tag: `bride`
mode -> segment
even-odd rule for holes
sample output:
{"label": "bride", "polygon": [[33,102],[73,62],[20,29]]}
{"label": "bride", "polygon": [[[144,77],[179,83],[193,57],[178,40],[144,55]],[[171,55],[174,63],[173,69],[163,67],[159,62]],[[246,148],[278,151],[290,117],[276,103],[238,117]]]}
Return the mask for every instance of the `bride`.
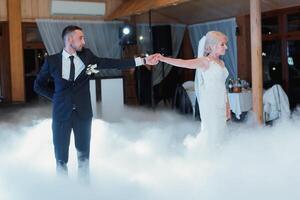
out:
{"label": "bride", "polygon": [[198,100],[201,119],[201,134],[195,139],[198,140],[205,141],[206,144],[210,144],[217,145],[221,143],[225,135],[226,125],[226,121],[231,118],[230,109],[225,84],[226,79],[229,74],[223,62],[220,58],[220,56],[225,55],[225,51],[227,50],[227,37],[223,33],[216,31],[210,31],[199,41],[198,58],[187,60],[177,59],[166,57],[159,55],[158,59],[163,62],[179,67],[192,69],[196,69],[195,86],[195,92]]}

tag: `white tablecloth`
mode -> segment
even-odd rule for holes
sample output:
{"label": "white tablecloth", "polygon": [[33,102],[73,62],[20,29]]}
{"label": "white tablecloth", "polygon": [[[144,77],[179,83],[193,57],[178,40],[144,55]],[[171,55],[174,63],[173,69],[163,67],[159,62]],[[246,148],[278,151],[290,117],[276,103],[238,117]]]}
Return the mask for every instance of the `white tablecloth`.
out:
{"label": "white tablecloth", "polygon": [[240,119],[240,115],[244,112],[250,111],[252,108],[252,93],[249,89],[248,91],[244,91],[240,93],[228,93],[228,95],[231,111],[235,114],[237,119]]}

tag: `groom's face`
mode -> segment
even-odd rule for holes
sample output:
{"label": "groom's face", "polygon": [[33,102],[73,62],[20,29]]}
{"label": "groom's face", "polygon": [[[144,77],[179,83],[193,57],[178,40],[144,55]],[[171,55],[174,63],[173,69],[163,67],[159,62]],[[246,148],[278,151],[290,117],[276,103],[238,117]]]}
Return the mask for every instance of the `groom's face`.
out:
{"label": "groom's face", "polygon": [[70,37],[70,43],[71,47],[77,51],[81,51],[85,44],[84,35],[82,31],[80,30],[75,30]]}

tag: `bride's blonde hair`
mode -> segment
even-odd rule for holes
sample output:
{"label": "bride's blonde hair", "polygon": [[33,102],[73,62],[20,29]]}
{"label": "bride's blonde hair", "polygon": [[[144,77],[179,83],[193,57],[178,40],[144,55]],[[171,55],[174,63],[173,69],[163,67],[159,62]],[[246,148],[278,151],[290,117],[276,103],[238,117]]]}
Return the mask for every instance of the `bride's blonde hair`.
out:
{"label": "bride's blonde hair", "polygon": [[217,31],[209,31],[206,35],[206,37],[204,49],[204,54],[205,56],[209,55],[212,51],[212,46],[217,45],[220,40],[224,38],[227,40],[228,40],[226,35],[221,32]]}

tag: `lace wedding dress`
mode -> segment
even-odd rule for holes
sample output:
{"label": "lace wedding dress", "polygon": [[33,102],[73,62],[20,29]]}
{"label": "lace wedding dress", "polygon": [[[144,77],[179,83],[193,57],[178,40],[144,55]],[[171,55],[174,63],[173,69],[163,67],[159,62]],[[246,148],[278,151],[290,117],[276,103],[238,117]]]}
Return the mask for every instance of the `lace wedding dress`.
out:
{"label": "lace wedding dress", "polygon": [[226,107],[227,97],[225,83],[226,79],[229,74],[226,68],[217,63],[213,61],[209,61],[209,67],[205,70],[196,69],[195,91],[196,90],[200,113],[201,121],[201,131],[196,138],[188,138],[185,142],[189,147],[196,144],[203,145],[207,145],[212,146],[220,144],[224,138],[226,130]]}

